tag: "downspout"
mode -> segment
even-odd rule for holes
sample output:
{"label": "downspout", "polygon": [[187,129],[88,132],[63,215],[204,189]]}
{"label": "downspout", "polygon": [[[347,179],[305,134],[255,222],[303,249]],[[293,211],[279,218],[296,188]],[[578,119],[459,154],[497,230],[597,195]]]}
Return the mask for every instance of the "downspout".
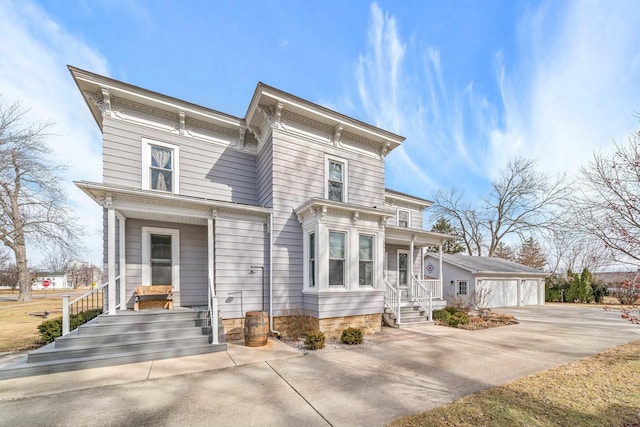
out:
{"label": "downspout", "polygon": [[279,339],[281,337],[281,333],[274,329],[273,316],[273,236],[274,232],[273,225],[273,212],[269,216],[269,277],[269,308],[270,328],[270,332],[276,334]]}

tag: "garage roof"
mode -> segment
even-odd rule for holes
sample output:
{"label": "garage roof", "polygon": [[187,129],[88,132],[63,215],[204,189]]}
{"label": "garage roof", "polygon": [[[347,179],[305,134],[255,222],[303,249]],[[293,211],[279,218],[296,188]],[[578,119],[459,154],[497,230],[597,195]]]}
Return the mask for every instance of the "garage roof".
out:
{"label": "garage roof", "polygon": [[530,276],[535,275],[542,277],[548,276],[549,274],[539,270],[514,262],[500,258],[494,257],[488,257],[474,256],[455,254],[443,254],[443,261],[469,271],[474,274],[499,274],[503,275],[507,273],[518,275],[526,275]]}

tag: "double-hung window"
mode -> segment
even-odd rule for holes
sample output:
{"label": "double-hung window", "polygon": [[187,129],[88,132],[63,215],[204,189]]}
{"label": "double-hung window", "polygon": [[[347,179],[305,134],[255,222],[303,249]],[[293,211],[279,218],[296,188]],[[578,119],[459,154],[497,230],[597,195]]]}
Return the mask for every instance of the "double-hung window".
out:
{"label": "double-hung window", "polygon": [[397,218],[398,220],[398,227],[407,228],[411,227],[410,226],[410,212],[406,210],[398,210]]}
{"label": "double-hung window", "polygon": [[178,176],[179,148],[175,145],[144,139],[142,140],[143,148],[142,152],[143,168],[142,174],[143,188],[151,190],[177,194],[179,185]]}
{"label": "double-hung window", "polygon": [[311,233],[309,236],[308,247],[309,251],[308,280],[309,287],[315,287],[315,268],[316,264],[315,249],[315,233]]}
{"label": "double-hung window", "polygon": [[359,238],[359,286],[373,286],[373,255],[374,237],[361,235]]}
{"label": "double-hung window", "polygon": [[340,202],[348,202],[347,192],[348,186],[348,164],[346,160],[327,156],[325,156],[325,174],[326,180],[325,197],[330,200]]}
{"label": "double-hung window", "polygon": [[333,286],[336,287],[345,285],[345,264],[346,242],[346,234],[341,232],[335,232],[329,231],[329,286]]}

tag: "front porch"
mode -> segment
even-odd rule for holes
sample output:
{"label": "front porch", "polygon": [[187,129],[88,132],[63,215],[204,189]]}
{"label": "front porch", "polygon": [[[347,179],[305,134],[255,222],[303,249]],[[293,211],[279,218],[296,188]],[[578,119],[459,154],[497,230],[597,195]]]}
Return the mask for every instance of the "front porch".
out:
{"label": "front porch", "polygon": [[439,262],[442,263],[442,246],[451,236],[400,227],[387,227],[385,231],[385,262],[384,275],[385,297],[385,310],[383,318],[389,326],[397,327],[423,324],[432,321],[432,311],[446,306],[446,302],[443,298],[442,275],[437,279],[426,278],[425,272],[424,255],[428,248],[438,248],[439,256]]}

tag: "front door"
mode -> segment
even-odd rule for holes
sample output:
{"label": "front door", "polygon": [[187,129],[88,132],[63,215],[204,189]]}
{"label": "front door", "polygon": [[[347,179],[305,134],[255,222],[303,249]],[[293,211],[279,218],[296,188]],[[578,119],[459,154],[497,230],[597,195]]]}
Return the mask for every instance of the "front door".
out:
{"label": "front door", "polygon": [[408,288],[409,278],[409,252],[405,250],[398,250],[397,257],[397,267],[398,287],[404,288]]}

